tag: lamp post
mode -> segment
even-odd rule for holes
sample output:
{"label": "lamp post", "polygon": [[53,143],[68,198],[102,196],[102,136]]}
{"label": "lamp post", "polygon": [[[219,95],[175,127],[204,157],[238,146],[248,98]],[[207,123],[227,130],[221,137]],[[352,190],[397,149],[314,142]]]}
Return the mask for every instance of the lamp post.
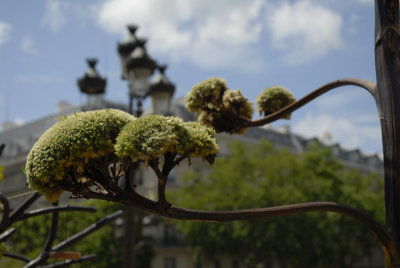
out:
{"label": "lamp post", "polygon": [[129,25],[127,26],[129,33],[129,34],[124,41],[118,44],[118,52],[120,56],[121,74],[121,79],[125,80],[128,79],[128,76],[126,68],[126,61],[129,55],[137,46],[139,40],[136,36],[135,34],[137,30],[138,27],[135,25]]}
{"label": "lamp post", "polygon": [[91,58],[93,59],[87,59],[87,64],[88,62],[89,67],[82,78],[78,79],[77,82],[81,92],[87,94],[88,100],[88,104],[94,106],[99,105],[105,91],[106,83],[106,79],[101,77],[97,71],[95,67],[97,63],[97,59]]}
{"label": "lamp post", "polygon": [[[167,114],[175,86],[164,76],[165,66],[158,67],[156,62],[148,54],[145,45],[147,40],[137,38],[135,35],[138,27],[134,25],[128,25],[129,34],[123,43],[118,44],[118,52],[120,57],[122,80],[128,80],[129,86],[129,113],[139,117],[143,114],[142,105],[142,101],[149,95],[152,97],[153,111],[160,111]],[[135,234],[135,210],[130,206],[124,206],[124,241],[123,268],[135,267],[135,252],[134,248],[136,239]],[[138,163],[130,166],[126,175],[125,184],[125,190],[130,191],[134,191],[135,178],[135,172],[138,167]],[[157,67],[161,71],[154,79],[150,86],[149,80]],[[135,98],[137,101],[136,110],[133,109],[133,102]],[[168,91],[167,95],[164,91]],[[167,101],[166,97],[170,98]],[[157,108],[159,105],[161,109]]]}
{"label": "lamp post", "polygon": [[137,99],[137,105],[136,116],[140,116],[142,113],[142,99],[147,97],[150,89],[148,81],[150,77],[154,72],[157,66],[156,62],[148,55],[145,46],[146,40],[140,40],[137,42],[137,46],[126,59],[126,72],[128,76],[130,93],[129,91],[129,108],[131,113],[133,112],[132,107],[133,99]]}
{"label": "lamp post", "polygon": [[165,71],[167,67],[166,65],[161,65],[163,66],[158,66],[159,73],[155,76],[151,83],[150,88],[150,94],[152,98],[152,112],[156,114],[161,114],[168,115],[170,110],[172,97],[174,93],[175,89],[175,85],[169,80],[165,74]]}

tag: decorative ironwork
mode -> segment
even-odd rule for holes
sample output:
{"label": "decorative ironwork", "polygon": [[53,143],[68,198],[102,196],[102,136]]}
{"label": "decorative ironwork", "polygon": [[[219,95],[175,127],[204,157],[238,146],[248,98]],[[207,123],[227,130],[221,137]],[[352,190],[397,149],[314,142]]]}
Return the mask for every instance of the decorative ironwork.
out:
{"label": "decorative ironwork", "polygon": [[[19,260],[26,263],[25,268],[38,267],[46,268],[61,267],[65,267],[71,264],[92,260],[97,256],[89,255],[83,256],[78,252],[67,252],[63,250],[113,221],[117,218],[122,216],[122,211],[119,210],[101,219],[82,231],[73,235],[56,245],[53,246],[58,229],[59,221],[59,212],[75,211],[86,212],[94,212],[98,210],[94,207],[78,206],[73,206],[67,205],[59,206],[57,202],[53,203],[51,207],[42,208],[26,212],[26,211],[34,202],[38,200],[41,195],[36,192],[27,197],[14,211],[11,211],[9,201],[5,196],[0,193],[0,201],[3,207],[2,218],[0,224],[0,243],[4,242],[16,232],[17,230],[11,226],[17,222],[33,217],[46,214],[52,214],[52,223],[48,235],[41,252],[36,258],[32,260],[16,253],[7,252],[3,252],[3,256]],[[62,261],[47,265],[45,265],[49,258],[56,259],[64,259]],[[3,143],[0,147],[2,149],[5,147]]]}

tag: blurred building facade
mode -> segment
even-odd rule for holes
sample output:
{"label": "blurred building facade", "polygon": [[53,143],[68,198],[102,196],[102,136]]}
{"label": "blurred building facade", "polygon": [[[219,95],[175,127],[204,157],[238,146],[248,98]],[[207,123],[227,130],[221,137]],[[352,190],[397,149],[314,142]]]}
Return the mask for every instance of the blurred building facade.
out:
{"label": "blurred building facade", "polygon": [[[128,111],[128,106],[105,100],[102,94],[94,98],[90,97],[84,105],[72,106],[65,102],[60,102],[55,113],[31,122],[22,125],[4,124],[0,133],[0,144],[7,144],[0,160],[0,166],[5,166],[4,180],[0,186],[0,190],[5,196],[10,197],[20,196],[29,191],[26,185],[26,180],[23,170],[28,152],[41,135],[56,122],[58,117],[72,114],[76,112],[108,108],[114,108]],[[317,142],[324,146],[331,147],[333,155],[346,166],[358,169],[367,172],[383,172],[383,161],[376,155],[364,155],[358,150],[346,150],[338,144],[330,144],[329,135],[324,139],[308,139],[292,132],[289,127],[274,128],[270,127],[250,128],[244,135],[219,134],[217,140],[220,147],[220,155],[229,155],[229,144],[238,140],[250,146],[258,143],[260,139],[268,139],[277,147],[289,148],[293,153],[303,153],[311,142]],[[180,236],[171,224],[151,225],[151,217],[149,217],[145,231],[153,237],[156,255],[153,261],[153,267],[180,268],[198,267],[193,261],[192,256],[184,244]],[[137,179],[138,191],[150,197],[154,194],[157,186],[156,177],[144,168],[139,168]],[[171,114],[182,118],[186,121],[196,121],[194,116],[184,108],[183,98],[175,101],[171,109]],[[169,181],[169,187],[178,187],[180,177],[188,170],[188,166],[183,163],[172,172]],[[223,256],[209,267],[240,267],[240,261]],[[211,167],[200,160],[192,159],[191,168],[205,173]],[[12,199],[11,206],[16,205],[19,199]]]}

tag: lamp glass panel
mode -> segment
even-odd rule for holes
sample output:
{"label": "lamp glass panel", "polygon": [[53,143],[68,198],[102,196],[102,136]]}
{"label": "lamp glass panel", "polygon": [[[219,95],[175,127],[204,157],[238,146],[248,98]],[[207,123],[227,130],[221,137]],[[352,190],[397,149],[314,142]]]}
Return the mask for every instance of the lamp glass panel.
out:
{"label": "lamp glass panel", "polygon": [[152,109],[153,113],[158,114],[165,114],[169,113],[171,101],[171,97],[169,93],[167,92],[156,92],[151,95],[152,99]]}
{"label": "lamp glass panel", "polygon": [[152,70],[148,68],[141,67],[137,67],[133,69],[134,72],[136,77],[141,78],[143,77],[147,79],[151,76],[152,72]]}
{"label": "lamp glass panel", "polygon": [[122,73],[121,78],[125,80],[126,78],[127,80],[128,76],[126,68],[127,57],[124,55],[120,55],[120,59],[121,75]]}
{"label": "lamp glass panel", "polygon": [[149,88],[148,83],[148,77],[137,77],[133,71],[130,71],[128,74],[129,81],[130,86],[130,90],[131,96],[138,96],[142,97],[146,96],[147,93]]}

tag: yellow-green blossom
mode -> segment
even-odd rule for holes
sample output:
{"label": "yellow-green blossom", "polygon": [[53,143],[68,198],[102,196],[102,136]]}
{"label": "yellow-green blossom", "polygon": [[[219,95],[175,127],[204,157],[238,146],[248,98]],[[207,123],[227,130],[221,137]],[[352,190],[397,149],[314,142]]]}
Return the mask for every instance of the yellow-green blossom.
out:
{"label": "yellow-green blossom", "polygon": [[121,157],[130,157],[132,161],[142,161],[147,162],[151,160],[160,158],[166,152],[176,149],[179,144],[179,137],[184,130],[183,127],[183,120],[179,118],[170,116],[168,118],[161,115],[150,115],[138,119],[126,125],[122,130],[117,139],[117,143],[115,147],[116,154]]}
{"label": "yellow-green blossom", "polygon": [[63,118],[44,133],[33,147],[27,157],[26,170],[27,180],[30,188],[35,189],[44,194],[49,201],[54,201],[58,199],[63,190],[63,181],[66,177],[66,175],[72,172],[77,179],[82,176],[89,160],[101,157],[113,151],[116,138],[123,126],[135,120],[136,118],[120,110],[108,109],[78,113]]}
{"label": "yellow-green blossom", "polygon": [[[292,92],[285,88],[281,86],[276,86],[265,89],[256,99],[257,105],[257,109],[261,115],[263,114],[267,116],[280,110],[296,101],[295,97]],[[291,114],[287,114],[281,118],[290,119]]]}
{"label": "yellow-green blossom", "polygon": [[223,95],[227,88],[226,82],[221,78],[215,77],[203,81],[195,85],[191,90],[185,97],[186,108],[190,111],[195,112],[199,112],[203,110],[215,110],[219,111],[222,107],[222,101]]}
{"label": "yellow-green blossom", "polygon": [[234,114],[239,115],[247,119],[251,119],[254,111],[253,103],[252,103],[244,96],[242,94],[241,90],[229,90],[224,93],[223,100],[223,102],[224,110],[228,111]]}
{"label": "yellow-green blossom", "polygon": [[201,157],[207,160],[214,159],[218,151],[218,146],[215,139],[215,131],[212,129],[194,122],[190,122],[184,123],[182,119],[171,116],[167,117],[159,115],[150,115],[138,119],[126,125],[121,132],[117,139],[117,143],[115,147],[116,153],[120,157],[129,157],[133,161],[142,161],[147,162],[158,159],[166,153],[173,153],[183,155],[190,157]]}

